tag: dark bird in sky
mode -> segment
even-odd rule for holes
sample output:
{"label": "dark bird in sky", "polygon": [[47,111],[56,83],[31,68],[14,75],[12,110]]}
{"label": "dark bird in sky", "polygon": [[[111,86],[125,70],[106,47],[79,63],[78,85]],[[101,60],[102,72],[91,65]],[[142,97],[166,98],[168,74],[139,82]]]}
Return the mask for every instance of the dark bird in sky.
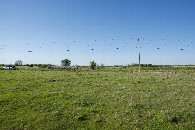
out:
{"label": "dark bird in sky", "polygon": [[31,52],[33,51],[29,51],[27,52]]}
{"label": "dark bird in sky", "polygon": [[182,48],[181,50],[183,50]]}
{"label": "dark bird in sky", "polygon": [[66,50],[69,51],[71,50]]}
{"label": "dark bird in sky", "polygon": [[95,49],[90,49],[93,50]]}
{"label": "dark bird in sky", "polygon": [[158,47],[157,49],[159,49]]}
{"label": "dark bird in sky", "polygon": [[118,49],[120,48],[115,48]]}

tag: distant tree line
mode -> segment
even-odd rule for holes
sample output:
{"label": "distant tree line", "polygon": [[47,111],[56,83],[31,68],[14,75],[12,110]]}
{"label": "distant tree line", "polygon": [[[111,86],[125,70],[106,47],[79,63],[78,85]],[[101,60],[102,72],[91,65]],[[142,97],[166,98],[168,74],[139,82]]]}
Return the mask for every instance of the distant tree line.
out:
{"label": "distant tree line", "polygon": [[[38,66],[40,68],[50,68],[48,69],[53,68],[51,67],[56,65],[46,64],[23,64],[23,61],[21,60],[17,60],[14,65],[17,66],[30,66],[28,67]],[[195,66],[190,64],[191,65],[159,65],[145,64],[141,64],[140,66],[143,67],[167,67],[182,66]],[[91,70],[102,69],[104,68],[104,64],[98,65],[95,61],[91,61],[93,62],[90,62],[89,67]],[[131,67],[139,67],[139,66],[139,64],[135,63],[131,63],[133,64],[123,65],[114,65],[115,68],[116,67],[120,67],[126,69],[124,68]],[[61,66],[65,66],[67,66],[63,68],[67,68],[69,68],[67,67],[71,65],[71,61],[69,59],[65,59],[60,61],[61,62]],[[0,66],[6,66],[6,64],[0,64]],[[60,68],[60,67],[52,67],[55,68]],[[109,66],[112,67],[113,67],[113,66]],[[109,67],[108,65],[107,67]],[[61,67],[62,68],[64,67]]]}

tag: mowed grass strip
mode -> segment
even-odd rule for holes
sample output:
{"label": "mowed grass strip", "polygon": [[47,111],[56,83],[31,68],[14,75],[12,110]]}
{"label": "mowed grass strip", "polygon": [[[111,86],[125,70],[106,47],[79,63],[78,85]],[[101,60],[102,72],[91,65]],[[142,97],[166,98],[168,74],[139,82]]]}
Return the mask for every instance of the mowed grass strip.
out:
{"label": "mowed grass strip", "polygon": [[195,124],[195,103],[195,74],[184,74],[180,73],[176,74],[164,73],[157,74],[151,73],[146,73],[142,74],[136,73],[99,72],[78,72],[56,71],[24,71],[18,70],[14,71],[6,70],[0,70],[0,129],[83,129],[137,129],[193,129]]}

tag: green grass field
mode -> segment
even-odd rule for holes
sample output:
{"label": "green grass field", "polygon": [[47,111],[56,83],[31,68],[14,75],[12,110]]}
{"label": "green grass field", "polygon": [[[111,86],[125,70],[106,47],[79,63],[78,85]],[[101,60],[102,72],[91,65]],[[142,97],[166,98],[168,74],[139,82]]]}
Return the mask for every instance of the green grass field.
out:
{"label": "green grass field", "polygon": [[195,129],[195,74],[193,71],[188,73],[161,73],[133,73],[111,72],[80,72],[58,71],[51,71],[13,70],[0,70],[0,129]]}

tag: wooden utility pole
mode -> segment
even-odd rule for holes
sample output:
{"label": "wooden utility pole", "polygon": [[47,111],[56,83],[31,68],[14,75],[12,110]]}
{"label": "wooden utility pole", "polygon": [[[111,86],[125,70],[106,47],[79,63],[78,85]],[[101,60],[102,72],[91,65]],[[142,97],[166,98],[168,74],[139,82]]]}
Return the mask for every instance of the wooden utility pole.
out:
{"label": "wooden utility pole", "polygon": [[138,39],[138,46],[139,58],[139,74],[140,72],[140,57],[139,44],[139,37]]}

